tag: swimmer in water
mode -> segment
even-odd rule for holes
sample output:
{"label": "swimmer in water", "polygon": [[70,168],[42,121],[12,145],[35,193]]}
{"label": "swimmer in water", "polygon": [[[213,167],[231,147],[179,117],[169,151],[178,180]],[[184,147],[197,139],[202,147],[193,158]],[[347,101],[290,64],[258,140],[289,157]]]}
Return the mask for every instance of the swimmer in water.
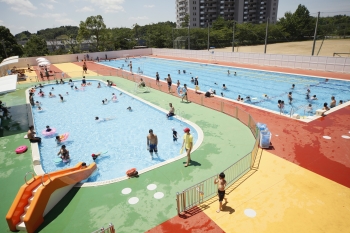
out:
{"label": "swimmer in water", "polygon": [[75,90],[78,90],[77,86],[75,86]]}
{"label": "swimmer in water", "polygon": [[132,111],[132,108],[129,106],[127,109],[127,110]]}
{"label": "swimmer in water", "polygon": [[227,88],[224,83],[222,87],[223,90],[227,90]]}
{"label": "swimmer in water", "polygon": [[100,119],[99,117],[95,117],[95,120],[99,122],[102,122],[114,119],[115,118],[102,118]]}
{"label": "swimmer in water", "polygon": [[54,88],[53,86],[51,90],[54,90]]}
{"label": "swimmer in water", "polygon": [[51,98],[56,96],[50,92],[49,91],[49,97]]}
{"label": "swimmer in water", "polygon": [[68,91],[67,93],[66,91],[66,95],[69,95]]}
{"label": "swimmer in water", "polygon": [[101,88],[101,84],[99,82],[97,88]]}
{"label": "swimmer in water", "polygon": [[95,161],[97,158],[98,157],[103,153],[99,152],[97,153],[95,153],[91,155],[93,160]]}
{"label": "swimmer in water", "polygon": [[51,126],[46,126],[46,132],[49,132],[53,130],[49,127]]}

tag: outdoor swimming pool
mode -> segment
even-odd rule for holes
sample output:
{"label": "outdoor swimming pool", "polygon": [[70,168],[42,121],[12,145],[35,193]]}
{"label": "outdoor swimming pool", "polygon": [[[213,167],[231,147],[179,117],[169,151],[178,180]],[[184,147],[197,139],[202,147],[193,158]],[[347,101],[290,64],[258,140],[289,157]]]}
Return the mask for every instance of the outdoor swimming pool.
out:
{"label": "outdoor swimming pool", "polygon": [[[239,94],[242,98],[250,97],[252,101],[245,101],[245,103],[257,106],[274,111],[279,113],[280,111],[277,105],[277,100],[283,100],[285,103],[284,113],[289,114],[293,106],[293,112],[302,116],[307,115],[313,115],[317,109],[322,109],[324,103],[327,102],[329,107],[331,96],[335,96],[336,101],[342,100],[345,102],[350,100],[350,81],[345,81],[305,76],[246,69],[186,62],[146,57],[131,59],[133,65],[133,72],[137,72],[139,66],[144,75],[154,78],[157,71],[162,81],[170,74],[174,84],[179,80],[181,85],[186,84],[191,88],[194,88],[194,84],[190,80],[198,75],[199,86],[202,91],[208,91],[211,87],[220,96],[222,92],[226,98],[236,100]],[[123,60],[117,60],[109,62],[100,62],[103,64],[117,68],[119,67],[129,71],[128,63]],[[306,94],[308,88],[311,90],[310,97],[316,94],[317,100],[306,99]],[[293,101],[289,105],[288,92],[292,92]],[[308,104],[312,104],[312,109],[310,112],[307,108]],[[223,84],[227,86],[227,90],[222,89]],[[292,84],[296,87],[292,90]],[[262,97],[266,94],[268,98]],[[228,76],[228,70],[231,72]],[[186,71],[185,75],[182,70]],[[180,74],[177,73],[180,69]],[[236,76],[233,75],[236,71]]]}
{"label": "outdoor swimming pool", "polygon": [[[117,89],[108,87],[101,82],[103,88],[97,88],[98,81],[91,81],[92,85],[78,91],[72,90],[68,83],[60,85],[47,85],[42,89],[46,95],[43,99],[35,93],[35,101],[40,101],[44,111],[39,111],[35,106],[33,110],[34,124],[38,136],[42,138],[42,142],[39,146],[42,167],[45,172],[50,172],[75,165],[79,162],[85,162],[89,165],[93,160],[90,154],[107,151],[109,152],[97,158],[98,172],[89,178],[88,182],[105,181],[125,176],[127,170],[134,167],[141,170],[179,156],[182,141],[183,129],[189,127],[194,138],[194,145],[198,138],[196,130],[190,125],[175,118],[169,120],[165,117],[165,113]],[[56,144],[54,137],[46,137],[41,133],[47,125],[57,130],[58,135],[68,132],[70,137],[64,143],[70,153],[71,161],[67,164],[62,162],[57,166],[54,161],[61,147]],[[154,133],[158,135],[158,157],[154,153],[153,160],[146,148],[146,139],[149,129],[153,129]],[[104,98],[111,99],[113,93],[117,94],[118,102],[109,101],[108,105],[101,105]],[[175,128],[178,133],[178,142],[174,144],[171,128]],[[112,118],[114,119],[102,122],[95,121],[96,116],[103,118]],[[65,102],[61,103],[57,94],[63,95]],[[48,98],[49,91],[55,94],[55,98]],[[76,81],[75,86],[80,87],[81,82]],[[133,110],[130,113],[127,109],[130,105]]]}

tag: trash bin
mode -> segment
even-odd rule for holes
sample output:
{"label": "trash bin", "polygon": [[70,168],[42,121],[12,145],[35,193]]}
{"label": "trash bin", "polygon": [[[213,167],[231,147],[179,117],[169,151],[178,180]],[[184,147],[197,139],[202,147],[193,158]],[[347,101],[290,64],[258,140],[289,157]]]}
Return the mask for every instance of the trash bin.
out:
{"label": "trash bin", "polygon": [[269,131],[265,130],[266,131],[261,131],[260,134],[260,148],[268,148],[270,147],[271,139],[271,133]]}

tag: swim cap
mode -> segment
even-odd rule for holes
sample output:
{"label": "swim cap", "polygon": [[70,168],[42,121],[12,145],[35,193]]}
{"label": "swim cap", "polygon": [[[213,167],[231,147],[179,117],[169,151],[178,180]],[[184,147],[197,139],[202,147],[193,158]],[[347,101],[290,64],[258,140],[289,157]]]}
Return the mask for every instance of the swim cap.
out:
{"label": "swim cap", "polygon": [[184,131],[184,132],[188,133],[186,132],[190,132],[190,129],[189,128],[185,128]]}
{"label": "swim cap", "polygon": [[90,155],[93,157],[95,157],[95,154]]}

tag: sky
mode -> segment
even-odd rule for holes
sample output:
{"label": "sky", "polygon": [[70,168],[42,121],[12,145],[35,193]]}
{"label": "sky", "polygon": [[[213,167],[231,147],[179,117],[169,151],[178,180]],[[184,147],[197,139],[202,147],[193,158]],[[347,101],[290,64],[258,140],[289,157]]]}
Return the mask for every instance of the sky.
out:
{"label": "sky", "polygon": [[[35,34],[38,30],[62,26],[66,25],[79,26],[80,21],[85,21],[86,18],[93,15],[102,15],[105,23],[108,28],[121,27],[126,27],[130,28],[135,24],[143,25],[148,24],[167,21],[176,22],[175,5],[176,0],[0,0],[0,24],[10,29],[13,35],[26,30]],[[350,0],[279,0],[278,18],[282,17],[286,11],[294,12],[299,4],[305,5],[309,10],[311,15],[315,16],[319,10],[322,16],[338,14],[345,14],[350,15]]]}

